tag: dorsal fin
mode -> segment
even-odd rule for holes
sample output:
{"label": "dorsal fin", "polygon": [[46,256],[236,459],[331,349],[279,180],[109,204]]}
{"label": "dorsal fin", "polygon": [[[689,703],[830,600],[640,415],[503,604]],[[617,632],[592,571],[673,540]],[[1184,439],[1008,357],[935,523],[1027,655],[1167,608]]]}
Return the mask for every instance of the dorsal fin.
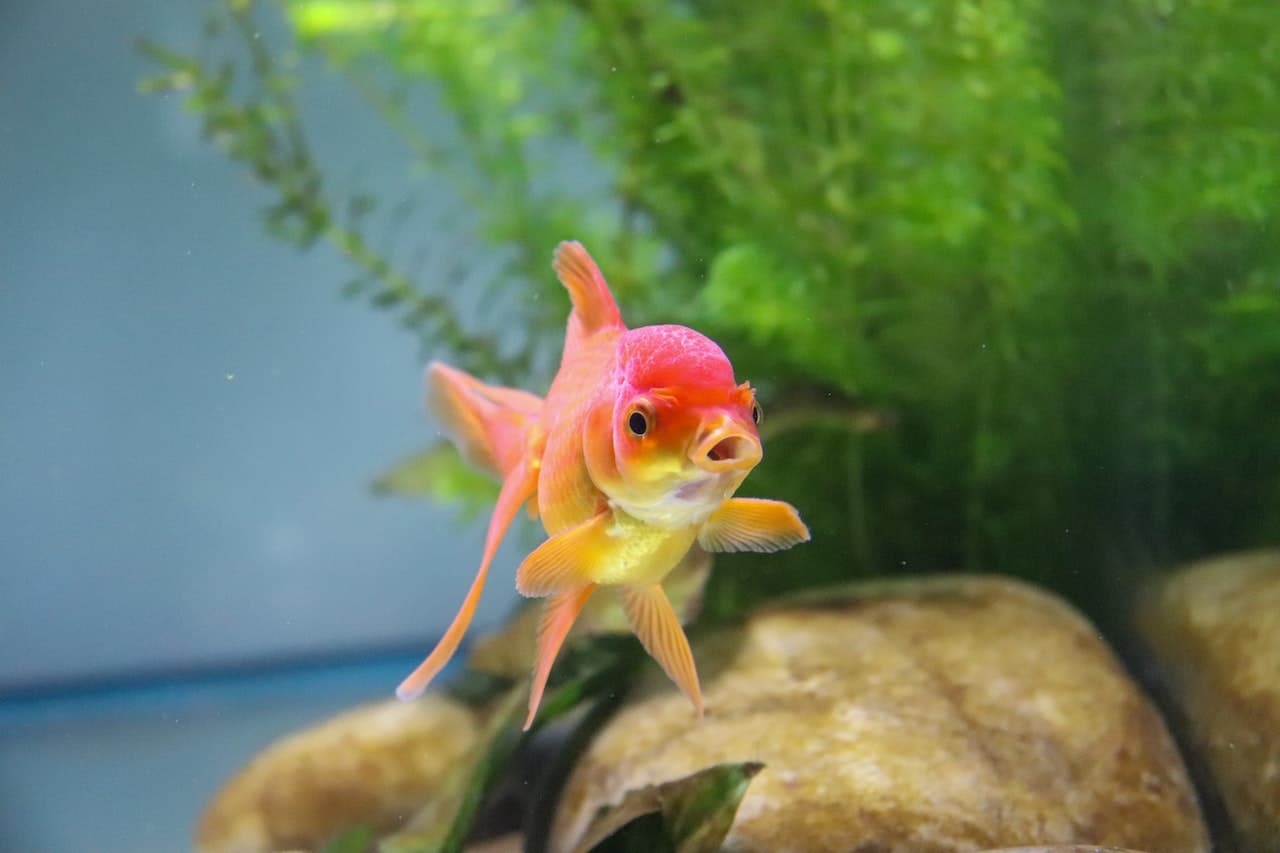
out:
{"label": "dorsal fin", "polygon": [[555,253],[553,265],[559,279],[569,292],[573,307],[570,317],[566,343],[566,351],[582,337],[591,335],[602,329],[623,327],[621,315],[604,278],[594,261],[584,247],[576,241],[566,241],[559,244]]}

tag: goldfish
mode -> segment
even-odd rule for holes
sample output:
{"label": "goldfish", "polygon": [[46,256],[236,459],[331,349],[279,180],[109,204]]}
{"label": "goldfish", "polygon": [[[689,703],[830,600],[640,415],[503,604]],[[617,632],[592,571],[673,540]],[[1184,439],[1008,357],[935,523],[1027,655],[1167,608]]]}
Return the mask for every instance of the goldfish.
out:
{"label": "goldfish", "polygon": [[775,552],[809,540],[810,534],[795,507],[781,501],[733,496],[764,455],[758,430],[763,414],[750,383],[737,383],[730,360],[716,343],[685,325],[657,325],[628,329],[603,275],[580,242],[561,242],[551,264],[572,301],[561,361],[545,398],[520,389],[490,385],[436,360],[426,370],[427,399],[447,435],[467,462],[502,481],[488,527],[478,570],[455,618],[431,653],[396,689],[401,700],[417,697],[450,660],[470,625],[498,545],[522,506],[542,522],[548,536],[516,569],[515,587],[522,596],[544,599],[524,730],[533,724],[554,660],[580,611],[597,589],[617,590],[630,626],[643,646],[692,704],[699,719],[704,714],[701,690],[688,639],[661,583],[695,546],[710,552]]}

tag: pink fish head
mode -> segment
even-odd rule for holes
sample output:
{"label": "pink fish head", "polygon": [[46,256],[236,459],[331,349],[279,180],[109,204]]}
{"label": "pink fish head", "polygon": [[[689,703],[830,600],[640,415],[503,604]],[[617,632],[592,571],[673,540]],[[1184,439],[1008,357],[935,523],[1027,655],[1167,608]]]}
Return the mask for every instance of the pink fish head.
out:
{"label": "pink fish head", "polygon": [[719,346],[705,336],[682,325],[660,325],[629,330],[619,338],[614,385],[601,389],[584,438],[585,461],[594,484],[617,506],[641,520],[663,527],[676,527],[700,523],[730,497],[763,456],[757,426],[761,413],[750,385],[737,383],[729,360]]}

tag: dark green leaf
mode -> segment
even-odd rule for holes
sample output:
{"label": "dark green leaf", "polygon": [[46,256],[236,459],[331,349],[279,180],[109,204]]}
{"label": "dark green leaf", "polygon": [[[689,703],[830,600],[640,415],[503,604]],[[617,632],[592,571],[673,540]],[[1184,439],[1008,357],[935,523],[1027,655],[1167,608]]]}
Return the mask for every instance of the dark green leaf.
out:
{"label": "dark green leaf", "polygon": [[752,778],[765,766],[757,761],[715,765],[684,778],[627,792],[618,806],[603,808],[588,827],[577,847],[580,852],[617,853],[621,851],[669,851],[673,853],[717,853],[730,828],[738,808]]}
{"label": "dark green leaf", "polygon": [[454,853],[460,851],[485,800],[503,780],[518,748],[538,730],[586,703],[615,704],[625,693],[625,678],[638,660],[635,643],[619,637],[597,637],[576,642],[565,648],[529,733],[523,731],[529,688],[528,679],[522,680],[497,699],[474,759],[459,766],[432,801],[413,819],[405,830],[381,842],[381,853]]}
{"label": "dark green leaf", "polygon": [[445,690],[450,696],[473,707],[479,707],[491,703],[499,696],[510,691],[513,685],[513,678],[472,669],[467,669],[451,680]]}

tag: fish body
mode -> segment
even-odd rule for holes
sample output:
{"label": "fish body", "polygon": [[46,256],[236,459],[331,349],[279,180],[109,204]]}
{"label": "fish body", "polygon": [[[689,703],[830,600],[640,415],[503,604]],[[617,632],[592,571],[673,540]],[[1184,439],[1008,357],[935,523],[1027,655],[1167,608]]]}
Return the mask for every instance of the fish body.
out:
{"label": "fish body", "polygon": [[573,301],[561,364],[544,400],[523,390],[490,386],[454,368],[435,362],[427,370],[428,400],[466,460],[500,478],[503,484],[491,518],[480,568],[459,612],[434,651],[396,690],[401,699],[418,695],[453,655],[471,620],[497,546],[522,505],[540,518],[550,537],[524,560],[515,574],[519,593],[545,599],[525,729],[532,725],[554,658],[582,607],[598,588],[618,589],[630,624],[644,646],[702,714],[701,692],[688,640],[660,584],[696,545],[710,551],[776,551],[809,539],[809,532],[792,506],[779,501],[733,498],[734,492],[763,456],[757,426],[762,413],[749,384],[736,382],[729,359],[713,341],[685,326],[664,325],[627,329],[600,271],[580,243],[560,244],[553,266]]}

